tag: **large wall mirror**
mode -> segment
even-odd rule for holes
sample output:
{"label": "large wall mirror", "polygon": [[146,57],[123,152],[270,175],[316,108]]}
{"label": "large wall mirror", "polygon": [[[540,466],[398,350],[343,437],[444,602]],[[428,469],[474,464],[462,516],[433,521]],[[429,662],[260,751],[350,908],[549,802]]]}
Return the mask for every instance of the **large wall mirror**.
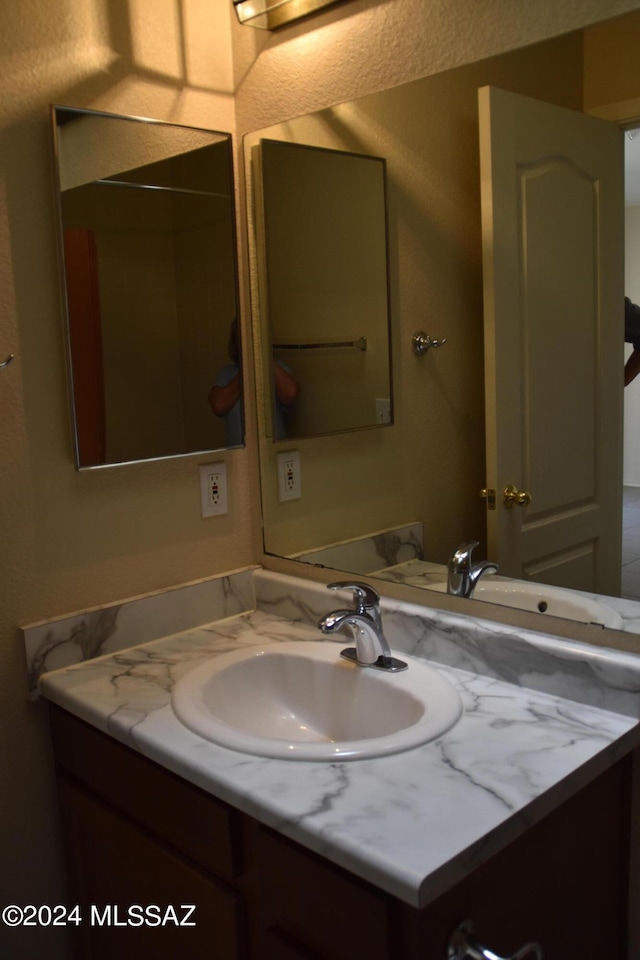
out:
{"label": "large wall mirror", "polygon": [[[260,445],[265,549],[267,553],[383,579],[442,590],[448,558],[463,541],[479,541],[476,558],[487,557],[489,500],[480,498],[480,490],[486,490],[491,452],[487,448],[485,389],[517,360],[514,352],[503,351],[485,383],[485,315],[478,90],[486,85],[582,114],[608,112],[618,66],[624,83],[638,85],[619,101],[640,97],[640,84],[623,62],[618,46],[640,36],[640,15],[634,13],[613,23],[589,28],[275,125],[244,138],[248,190],[253,192],[252,152],[263,138],[386,158],[387,167],[394,400],[394,423],[386,430],[297,440],[303,483],[301,499],[279,503],[274,449],[261,427]],[[624,285],[621,255],[611,255],[607,304],[614,304],[610,318],[604,317],[602,305],[579,298],[580,309],[586,310],[584,335],[573,311],[566,335],[553,340],[553,369],[562,374],[566,395],[588,387],[593,399],[579,407],[593,435],[621,434],[624,351],[622,321]],[[640,622],[640,606],[619,596],[622,454],[618,448],[611,464],[615,490],[606,493],[595,470],[588,483],[581,474],[577,488],[564,481],[558,485],[577,490],[574,513],[585,513],[592,502],[611,529],[612,561],[619,568],[604,590],[593,577],[596,549],[577,550],[575,568],[585,580],[570,582],[564,570],[549,563],[536,570],[501,570],[504,580],[575,589],[576,605],[557,606],[523,587],[504,603],[626,630],[630,620]],[[613,343],[608,380],[595,382],[584,342],[596,343],[606,335]],[[583,444],[572,430],[564,435],[569,455],[559,462],[562,446],[549,446],[546,480],[570,467],[572,444]],[[418,330],[446,344],[419,357],[411,347]],[[263,332],[259,288],[254,275],[254,336],[258,343]],[[610,595],[603,617],[585,602],[598,592]],[[626,388],[625,405],[640,404],[640,380]],[[627,270],[627,294],[640,299],[640,284]],[[550,484],[543,494],[532,489],[533,505],[549,504]],[[249,223],[257,261],[262,240],[255,223]],[[560,403],[556,392],[556,408],[544,410],[541,438]],[[559,188],[558,201],[573,203],[573,188]],[[541,380],[536,387],[541,400],[554,395]],[[527,511],[517,506],[509,513],[519,525]],[[548,329],[553,337],[565,320],[561,314]],[[588,242],[580,254],[583,266],[593,254]],[[619,125],[614,134],[621,147],[624,133]],[[554,256],[565,256],[563,244],[556,244]],[[509,481],[520,487],[526,479],[518,476]],[[534,346],[544,359],[544,344]]]}
{"label": "large wall mirror", "polygon": [[79,469],[191,454],[243,444],[241,399],[224,411],[215,402],[215,387],[240,386],[240,354],[237,324],[238,298],[231,139],[229,134],[54,105],[52,109],[61,253],[76,462]]}

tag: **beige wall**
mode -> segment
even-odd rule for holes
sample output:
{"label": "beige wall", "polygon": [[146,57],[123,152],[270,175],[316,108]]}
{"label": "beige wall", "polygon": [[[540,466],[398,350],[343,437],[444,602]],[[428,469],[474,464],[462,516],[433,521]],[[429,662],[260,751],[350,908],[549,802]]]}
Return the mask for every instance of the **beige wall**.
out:
{"label": "beige wall", "polygon": [[[17,625],[249,564],[255,555],[252,531],[256,516],[250,478],[256,472],[252,456],[241,450],[227,456],[230,485],[230,515],[205,521],[200,518],[198,460],[194,458],[80,473],[74,471],[67,404],[51,184],[48,111],[50,102],[140,115],[234,132],[233,77],[229,42],[230,12],[226,3],[197,0],[181,3],[170,0],[106,2],[102,0],[0,0],[0,54],[3,80],[0,109],[2,171],[0,213],[0,353],[17,355],[13,365],[0,373],[0,600],[0,776],[0,890],[3,903],[64,903],[54,791],[44,708],[26,701],[23,656],[16,634]],[[0,930],[0,955],[56,958],[64,955],[60,931],[33,931],[4,947],[7,929]]]}
{"label": "beige wall", "polygon": [[[356,0],[274,36],[230,23],[227,0],[63,0],[0,0],[0,56],[2,65],[0,219],[0,352],[17,354],[13,366],[0,373],[0,537],[0,678],[1,843],[2,891],[4,902],[51,903],[64,902],[50,756],[42,706],[29,704],[24,695],[22,654],[15,632],[18,624],[172,584],[249,562],[257,553],[254,449],[228,456],[231,496],[231,515],[204,522],[199,517],[197,460],[171,461],[78,474],[72,468],[62,343],[49,164],[47,105],[52,102],[152,117],[233,132],[235,107],[241,132],[549,36],[638,6],[637,0],[545,0],[525,6],[520,0],[497,0],[489,5],[463,0]],[[0,951],[7,956],[43,956],[53,960],[66,954],[57,932],[49,928]]]}
{"label": "beige wall", "polygon": [[592,111],[613,104],[624,103],[640,97],[640,72],[637,68],[638,51],[640,44],[640,12],[627,17],[615,19],[605,24],[600,24],[585,31],[585,110]]}
{"label": "beige wall", "polygon": [[160,456],[185,449],[178,358],[178,331],[176,309],[176,279],[170,196],[162,195],[159,204],[151,191],[110,191],[121,195],[107,198],[111,212],[122,206],[122,218],[112,231],[96,222],[95,239],[97,248],[105,394],[106,457],[109,462],[128,461]]}

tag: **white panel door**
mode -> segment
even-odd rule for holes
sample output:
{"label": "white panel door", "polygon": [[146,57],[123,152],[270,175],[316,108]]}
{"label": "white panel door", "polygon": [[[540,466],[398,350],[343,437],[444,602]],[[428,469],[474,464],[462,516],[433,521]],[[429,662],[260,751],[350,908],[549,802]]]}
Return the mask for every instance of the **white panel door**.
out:
{"label": "white panel door", "polygon": [[[488,553],[505,575],[607,594],[619,594],[621,559],[623,345],[623,144],[621,131],[616,125],[487,86],[479,91],[485,328],[487,487],[496,492],[495,501],[487,500]],[[529,504],[506,505],[504,490],[510,486],[532,498]]]}

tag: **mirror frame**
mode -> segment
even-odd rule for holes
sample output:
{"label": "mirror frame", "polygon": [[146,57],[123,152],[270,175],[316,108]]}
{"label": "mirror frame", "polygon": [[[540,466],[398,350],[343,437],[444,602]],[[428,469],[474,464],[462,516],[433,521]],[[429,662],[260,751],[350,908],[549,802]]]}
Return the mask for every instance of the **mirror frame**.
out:
{"label": "mirror frame", "polygon": [[[233,138],[231,133],[135,115],[128,115],[52,103],[50,107],[50,129],[51,133],[54,206],[56,222],[56,242],[65,349],[65,360],[75,469],[79,472],[189,457],[200,457],[227,450],[243,448],[246,444],[246,426],[244,384],[246,380],[242,362],[240,313],[240,287],[238,242],[237,201],[235,184]],[[78,434],[78,418],[73,373],[73,361],[69,317],[69,301],[65,270],[64,229],[62,202],[59,129],[58,116],[62,113],[74,114],[81,117],[101,118],[139,123],[158,127],[197,132],[222,138],[219,142],[226,142],[228,167],[230,218],[230,238],[234,273],[233,286],[236,316],[238,320],[239,346],[238,363],[241,385],[240,396],[243,443],[231,446],[221,445],[170,454],[92,464],[81,464]]]}

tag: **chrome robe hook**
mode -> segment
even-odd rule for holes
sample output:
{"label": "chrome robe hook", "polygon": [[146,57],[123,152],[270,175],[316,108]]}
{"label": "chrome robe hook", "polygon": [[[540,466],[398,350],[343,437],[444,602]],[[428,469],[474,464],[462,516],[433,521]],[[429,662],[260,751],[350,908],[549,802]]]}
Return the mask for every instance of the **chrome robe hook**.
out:
{"label": "chrome robe hook", "polygon": [[421,331],[413,334],[412,342],[413,352],[419,356],[425,354],[430,348],[438,348],[446,343],[446,337],[440,340],[431,338],[428,334]]}

